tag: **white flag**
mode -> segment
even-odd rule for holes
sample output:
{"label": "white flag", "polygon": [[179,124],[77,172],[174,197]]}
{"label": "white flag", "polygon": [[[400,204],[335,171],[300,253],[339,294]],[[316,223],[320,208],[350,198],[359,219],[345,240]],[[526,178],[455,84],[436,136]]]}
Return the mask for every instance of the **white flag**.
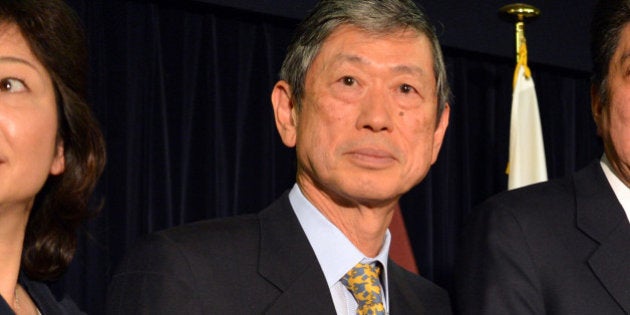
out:
{"label": "white flag", "polygon": [[547,173],[543,139],[536,94],[533,80],[531,76],[526,77],[526,66],[521,65],[517,65],[518,71],[514,86],[512,101],[509,152],[508,189],[512,189],[547,180]]}

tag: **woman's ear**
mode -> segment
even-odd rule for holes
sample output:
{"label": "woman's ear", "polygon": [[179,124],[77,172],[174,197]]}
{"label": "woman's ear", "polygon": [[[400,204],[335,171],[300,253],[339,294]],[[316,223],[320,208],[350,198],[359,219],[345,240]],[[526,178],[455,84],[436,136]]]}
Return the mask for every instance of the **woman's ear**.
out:
{"label": "woman's ear", "polygon": [[56,147],[54,155],[52,165],[51,163],[50,174],[53,175],[58,175],[64,172],[65,168],[64,144],[63,140],[59,140]]}

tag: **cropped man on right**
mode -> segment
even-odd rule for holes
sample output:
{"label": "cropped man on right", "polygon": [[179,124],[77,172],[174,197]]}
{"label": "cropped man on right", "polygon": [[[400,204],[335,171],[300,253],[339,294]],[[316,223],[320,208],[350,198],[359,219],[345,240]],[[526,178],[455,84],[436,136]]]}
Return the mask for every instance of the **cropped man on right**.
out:
{"label": "cropped man on right", "polygon": [[601,158],[565,179],[551,181],[503,193],[488,200],[477,208],[465,231],[458,260],[455,301],[458,314],[607,314],[630,314],[630,45],[630,0],[600,0],[596,7],[592,25],[591,44],[593,67],[591,94],[592,114],[604,144],[604,153]]}

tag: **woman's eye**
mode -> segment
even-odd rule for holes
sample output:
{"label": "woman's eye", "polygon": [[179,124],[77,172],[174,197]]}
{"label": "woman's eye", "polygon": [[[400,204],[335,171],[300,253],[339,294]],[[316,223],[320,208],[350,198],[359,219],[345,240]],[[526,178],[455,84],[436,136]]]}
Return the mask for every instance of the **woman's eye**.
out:
{"label": "woman's eye", "polygon": [[14,78],[3,78],[5,79],[0,79],[0,91],[5,92],[13,92],[11,93],[20,92],[26,90],[26,86],[22,80]]}
{"label": "woman's eye", "polygon": [[346,76],[342,78],[342,80],[343,84],[347,86],[351,86],[355,84],[356,80],[352,77]]}
{"label": "woman's eye", "polygon": [[400,91],[405,94],[408,94],[414,92],[415,89],[411,86],[407,84],[402,84],[400,87]]}

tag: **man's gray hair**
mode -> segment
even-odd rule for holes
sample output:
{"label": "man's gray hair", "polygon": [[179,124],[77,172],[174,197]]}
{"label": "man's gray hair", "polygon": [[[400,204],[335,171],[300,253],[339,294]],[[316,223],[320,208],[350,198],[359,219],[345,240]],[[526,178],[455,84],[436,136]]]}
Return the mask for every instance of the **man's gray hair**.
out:
{"label": "man's gray hair", "polygon": [[281,69],[280,79],[285,80],[291,86],[291,98],[299,112],[304,93],[306,74],[326,38],[341,25],[351,25],[375,34],[385,34],[404,29],[411,29],[426,36],[430,41],[433,58],[433,65],[436,82],[436,89],[438,104],[438,118],[451,96],[441,49],[434,29],[423,12],[410,0],[321,0],[298,27],[291,43]]}

